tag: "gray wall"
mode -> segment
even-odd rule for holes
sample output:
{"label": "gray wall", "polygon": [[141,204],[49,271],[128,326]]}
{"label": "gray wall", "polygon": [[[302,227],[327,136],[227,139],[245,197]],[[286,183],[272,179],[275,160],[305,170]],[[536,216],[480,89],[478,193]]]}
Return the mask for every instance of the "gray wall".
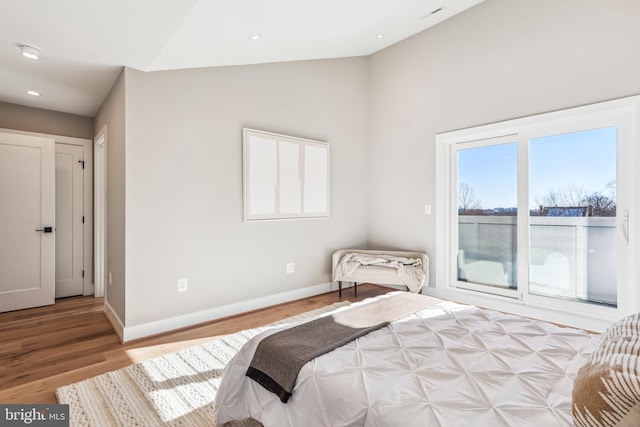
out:
{"label": "gray wall", "polygon": [[[365,245],[367,240],[366,147],[368,132],[368,58],[343,59],[146,73],[126,69],[126,326],[135,325],[329,282],[331,253],[338,248]],[[242,164],[241,129],[247,127],[327,141],[331,144],[331,215],[329,219],[275,221],[246,223],[242,219]],[[189,278],[189,292],[177,294],[177,279]],[[285,269],[286,262],[295,262],[297,272],[287,275]]]}
{"label": "gray wall", "polygon": [[[636,54],[640,31],[637,19],[640,14],[640,2],[633,0],[618,1],[614,4],[597,0],[570,1],[542,0],[535,1],[489,0],[432,28],[382,51],[370,57],[371,137],[368,166],[371,171],[369,186],[370,204],[367,220],[370,247],[399,247],[424,250],[435,261],[435,216],[424,216],[424,204],[435,204],[435,134],[442,132],[601,101],[640,93],[640,55]],[[432,286],[436,267],[433,262],[431,272]]]}
{"label": "gray wall", "polygon": [[87,117],[71,114],[18,105],[4,102],[0,102],[0,128],[2,128],[63,136],[67,136],[91,139],[94,137],[93,128],[93,119]]}
{"label": "gray wall", "polygon": [[[128,327],[330,281],[329,254],[337,248],[353,246],[423,250],[435,261],[435,216],[424,216],[424,204],[436,205],[434,147],[436,133],[640,93],[640,56],[634,54],[640,30],[634,19],[640,15],[640,3],[633,0],[618,1],[614,9],[600,0],[536,1],[490,0],[370,57],[147,73],[126,69],[95,120],[96,129],[108,122],[109,223],[108,266],[114,277],[109,302]],[[331,142],[331,219],[323,220],[284,221],[243,223],[241,129],[245,126]],[[189,278],[189,292],[177,293],[177,278]],[[285,275],[285,263],[296,262],[296,274]],[[437,267],[432,263],[431,284]]]}
{"label": "gray wall", "polygon": [[[107,152],[106,159],[106,211],[106,235],[105,298],[122,322],[126,323],[125,302],[125,255],[126,251],[125,240],[125,222],[126,140],[125,114],[126,100],[125,87],[126,75],[123,71],[101,107],[95,119],[95,129],[97,134],[106,124],[107,128],[106,148]],[[108,272],[112,273],[112,285],[108,283]]]}

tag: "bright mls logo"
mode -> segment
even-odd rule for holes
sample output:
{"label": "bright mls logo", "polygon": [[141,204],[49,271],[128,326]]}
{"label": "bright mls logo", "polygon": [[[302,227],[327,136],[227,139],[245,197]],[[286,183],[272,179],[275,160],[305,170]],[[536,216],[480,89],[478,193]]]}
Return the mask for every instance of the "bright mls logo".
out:
{"label": "bright mls logo", "polygon": [[30,426],[53,427],[69,427],[69,405],[53,405],[0,405],[0,425],[9,427],[12,426]]}

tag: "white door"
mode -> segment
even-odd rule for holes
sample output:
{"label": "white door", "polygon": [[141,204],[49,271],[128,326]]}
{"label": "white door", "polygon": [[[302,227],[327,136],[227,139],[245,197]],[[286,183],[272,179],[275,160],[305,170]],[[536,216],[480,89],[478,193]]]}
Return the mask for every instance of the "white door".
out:
{"label": "white door", "polygon": [[55,300],[55,152],[53,139],[12,134],[0,133],[0,312],[53,304]]}
{"label": "white door", "polygon": [[56,231],[55,298],[83,295],[84,291],[84,254],[83,250],[84,232],[83,202],[84,192],[84,168],[83,146],[55,143],[56,201]]}

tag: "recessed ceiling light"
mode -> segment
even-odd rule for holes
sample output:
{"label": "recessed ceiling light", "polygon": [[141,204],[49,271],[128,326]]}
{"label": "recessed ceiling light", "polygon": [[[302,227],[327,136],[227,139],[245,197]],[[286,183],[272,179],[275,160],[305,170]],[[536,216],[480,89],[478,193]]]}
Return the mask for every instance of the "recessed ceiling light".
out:
{"label": "recessed ceiling light", "polygon": [[375,37],[377,37],[377,39],[381,39],[385,37],[385,34],[379,34]]}
{"label": "recessed ceiling light", "polygon": [[41,50],[38,48],[34,46],[26,44],[19,44],[20,52],[21,55],[29,59],[37,60],[41,59]]}
{"label": "recessed ceiling light", "polygon": [[262,36],[259,34],[255,34],[251,36],[248,38],[251,40],[257,40],[261,38]]}
{"label": "recessed ceiling light", "polygon": [[26,93],[32,96],[38,97],[41,96],[41,93],[37,91],[33,90],[27,90]]}

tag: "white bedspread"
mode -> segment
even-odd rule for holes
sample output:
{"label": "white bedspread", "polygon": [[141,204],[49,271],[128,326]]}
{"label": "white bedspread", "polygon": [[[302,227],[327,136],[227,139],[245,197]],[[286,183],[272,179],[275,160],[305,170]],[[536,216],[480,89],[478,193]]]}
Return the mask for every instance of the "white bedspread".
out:
{"label": "white bedspread", "polygon": [[491,426],[571,426],[571,389],[576,372],[600,340],[599,335],[497,312],[443,301],[315,359],[302,367],[291,398],[287,404],[245,375],[256,346],[262,337],[275,332],[278,328],[267,331],[249,341],[227,366],[214,404],[215,424],[253,417],[268,427],[333,426],[440,426],[445,427],[468,426],[478,427]]}

